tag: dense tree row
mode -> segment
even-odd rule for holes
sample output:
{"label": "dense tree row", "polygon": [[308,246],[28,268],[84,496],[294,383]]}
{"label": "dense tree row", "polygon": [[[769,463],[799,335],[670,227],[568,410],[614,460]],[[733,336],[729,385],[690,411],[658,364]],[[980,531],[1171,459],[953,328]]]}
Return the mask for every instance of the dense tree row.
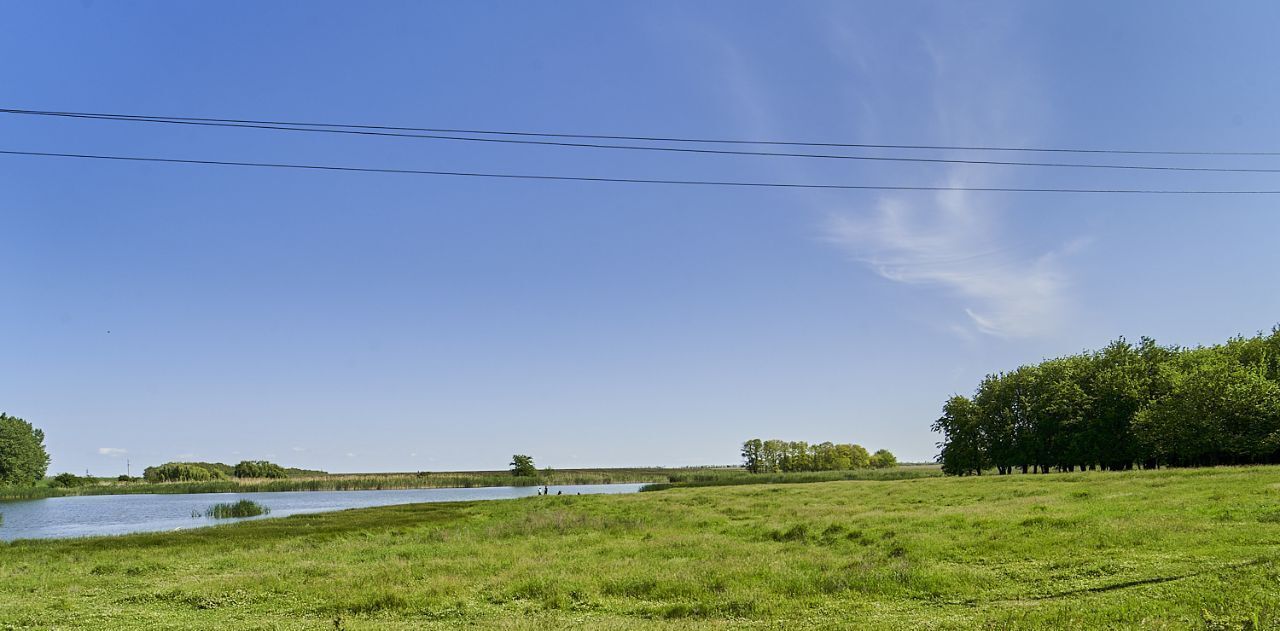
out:
{"label": "dense tree row", "polygon": [[218,462],[172,462],[145,468],[143,478],[149,482],[203,481],[227,479],[232,477],[241,478],[284,478],[292,476],[325,475],[325,471],[289,468],[264,460],[242,461],[233,466]]}
{"label": "dense tree row", "polygon": [[204,463],[169,462],[164,464],[145,468],[143,477],[148,482],[208,481],[212,480],[227,479],[228,475],[220,469],[204,466]]}
{"label": "dense tree row", "polygon": [[1147,337],[1135,345],[1120,339],[1101,350],[1050,360],[985,377],[972,397],[956,396],[948,400],[932,429],[943,434],[939,459],[946,473],[964,475],[995,468],[999,473],[1083,469],[1119,469],[1280,462],[1280,330],[1279,326],[1268,335],[1232,339],[1221,345],[1191,348],[1160,346]]}
{"label": "dense tree row", "polygon": [[789,441],[752,439],[745,442],[742,447],[743,467],[751,473],[762,473],[845,470],[865,468],[883,468],[895,466],[898,462],[891,452],[882,449],[871,455],[863,446],[855,444],[835,444],[828,442],[811,445],[803,441]]}

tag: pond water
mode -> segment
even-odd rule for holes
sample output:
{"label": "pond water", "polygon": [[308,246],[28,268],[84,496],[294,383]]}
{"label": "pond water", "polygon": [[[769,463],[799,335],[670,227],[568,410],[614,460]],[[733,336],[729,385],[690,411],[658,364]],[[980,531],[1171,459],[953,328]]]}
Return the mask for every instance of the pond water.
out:
{"label": "pond water", "polygon": [[[176,530],[256,519],[283,517],[290,515],[399,504],[508,499],[535,495],[540,487],[520,487],[449,488],[396,490],[320,491],[178,494],[147,494],[80,496],[0,502],[0,540],[73,537]],[[193,517],[193,513],[202,513],[214,504],[238,501],[242,499],[252,500],[270,509],[269,515],[239,519],[220,519]],[[608,484],[552,486],[550,494],[616,494],[637,492],[643,484]]]}

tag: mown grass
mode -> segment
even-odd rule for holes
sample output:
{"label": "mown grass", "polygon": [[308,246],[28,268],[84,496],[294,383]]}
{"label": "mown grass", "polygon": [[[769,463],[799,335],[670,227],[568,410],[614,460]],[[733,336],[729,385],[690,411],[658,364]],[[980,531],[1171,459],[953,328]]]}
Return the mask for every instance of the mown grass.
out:
{"label": "mown grass", "polygon": [[383,490],[429,488],[473,488],[477,487],[599,484],[668,482],[671,475],[689,471],[718,471],[711,468],[655,468],[580,469],[559,470],[536,477],[514,477],[508,472],[492,471],[348,474],[331,474],[273,479],[231,479],[196,482],[169,482],[163,483],[100,481],[94,484],[70,488],[59,488],[46,484],[29,487],[0,487],[0,500],[36,499],[77,495],[223,493],[311,491]]}
{"label": "mown grass", "polygon": [[264,520],[172,533],[72,540],[22,541],[0,546],[0,626],[51,628],[254,628],[305,629],[532,628],[1209,629],[1277,628],[1280,615],[1280,466],[1194,470],[933,478],[685,488],[633,495],[536,497],[507,501],[396,506]]}

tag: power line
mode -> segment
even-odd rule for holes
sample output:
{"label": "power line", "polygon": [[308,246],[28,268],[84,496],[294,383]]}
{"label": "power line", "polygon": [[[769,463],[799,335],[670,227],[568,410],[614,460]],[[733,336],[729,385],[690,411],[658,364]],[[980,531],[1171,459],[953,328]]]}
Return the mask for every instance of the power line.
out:
{"label": "power line", "polygon": [[556,181],[736,187],[803,189],[901,191],[941,192],[946,191],[1030,193],[1129,194],[1179,195],[1280,195],[1280,189],[1237,190],[1044,188],[928,186],[821,184],[710,180],[687,180],[497,173],[383,168],[303,164],[170,158],[8,150],[0,150],[0,155],[74,158],[99,160],[290,169],[395,174]]}
{"label": "power line", "polygon": [[[554,137],[630,139],[673,142],[757,144],[926,149],[955,149],[1005,151],[1037,151],[1182,155],[1245,155],[1260,156],[1280,154],[1263,152],[1174,152],[1102,150],[1035,149],[1025,148],[916,146],[906,145],[860,145],[821,143],[764,142],[558,134],[538,134],[530,132],[508,132],[464,130],[436,130],[425,128],[401,128],[382,126],[266,121],[185,117],[172,117],[12,109],[0,108],[0,113],[96,120],[253,129],[443,140],[452,141],[599,149],[668,152],[696,154],[783,157],[888,162],[959,164],[973,165],[1190,172],[1252,173],[1280,173],[1280,168],[1201,167],[1099,163],[1037,162],[891,156],[878,156],[697,148],[641,145],[628,145],[542,140],[456,136],[447,133],[493,134]],[[436,132],[442,133],[408,133],[409,131]]]}

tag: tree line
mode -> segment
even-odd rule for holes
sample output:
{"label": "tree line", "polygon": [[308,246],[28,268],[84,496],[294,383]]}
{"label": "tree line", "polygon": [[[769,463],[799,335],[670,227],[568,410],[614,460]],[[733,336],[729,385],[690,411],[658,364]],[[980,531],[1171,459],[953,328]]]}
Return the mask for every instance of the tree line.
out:
{"label": "tree line", "polygon": [[885,468],[897,465],[896,457],[888,450],[882,449],[872,454],[858,444],[837,444],[826,442],[811,445],[804,441],[794,441],[750,439],[744,443],[741,451],[744,469],[751,473],[763,473],[846,470],[868,468]]}
{"label": "tree line", "polygon": [[1115,470],[1231,464],[1280,463],[1280,329],[1279,325],[1268,334],[1233,338],[1222,344],[1189,348],[1160,345],[1146,336],[1134,345],[1121,338],[1098,350],[1057,358],[984,377],[972,396],[954,396],[944,403],[941,417],[931,427],[943,435],[938,459],[945,473],[957,475],[978,474],[993,467],[999,474],[1094,469]]}
{"label": "tree line", "polygon": [[198,462],[170,462],[146,468],[142,477],[149,482],[175,482],[223,480],[233,478],[258,478],[279,479],[292,476],[313,475],[325,475],[323,471],[289,468],[264,460],[242,461],[233,466],[222,463]]}

